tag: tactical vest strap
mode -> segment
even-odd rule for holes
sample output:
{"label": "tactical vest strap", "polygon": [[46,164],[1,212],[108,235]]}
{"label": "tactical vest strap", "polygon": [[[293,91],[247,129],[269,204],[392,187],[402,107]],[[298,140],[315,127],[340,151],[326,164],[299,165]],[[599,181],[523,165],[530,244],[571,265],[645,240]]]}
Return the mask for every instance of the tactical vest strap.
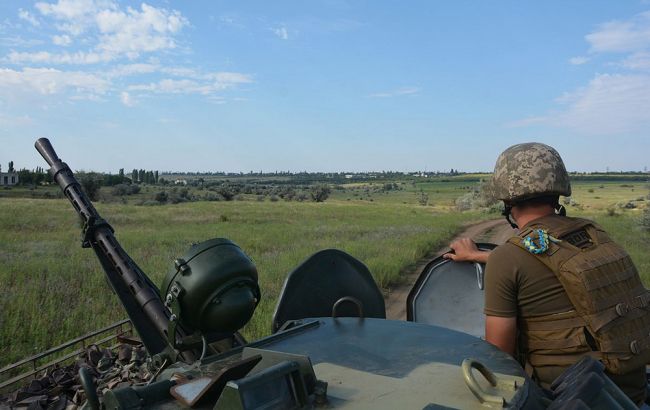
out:
{"label": "tactical vest strap", "polygon": [[650,347],[650,334],[648,333],[648,329],[640,329],[625,337],[620,336],[609,339],[605,339],[601,341],[601,348],[606,351],[617,352],[628,354],[638,354],[640,350],[643,350]]}
{"label": "tactical vest strap", "polygon": [[523,330],[537,331],[569,329],[586,325],[585,320],[578,316],[574,309],[570,311],[559,314],[548,315],[532,318],[520,318],[520,323]]}
{"label": "tactical vest strap", "polygon": [[[554,340],[526,340],[525,343],[529,350],[557,350],[577,347],[582,346],[586,346],[587,343],[584,334],[578,334],[574,336],[569,338]],[[575,354],[574,357],[575,360]]]}

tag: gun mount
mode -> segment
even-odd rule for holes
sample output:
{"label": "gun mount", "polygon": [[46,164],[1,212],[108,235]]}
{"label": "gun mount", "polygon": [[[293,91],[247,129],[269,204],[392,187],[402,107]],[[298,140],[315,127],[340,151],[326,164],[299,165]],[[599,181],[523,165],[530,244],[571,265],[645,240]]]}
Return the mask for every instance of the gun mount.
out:
{"label": "gun mount", "polygon": [[187,362],[195,360],[202,351],[204,355],[208,343],[230,337],[249,320],[261,296],[257,282],[257,271],[249,257],[244,254],[238,246],[226,239],[216,239],[193,246],[187,254],[175,261],[175,268],[170,271],[163,285],[165,300],[160,297],[159,290],[124,250],[115,237],[113,228],[101,217],[83,190],[68,165],[59,158],[48,140],[42,137],[34,145],[50,167],[49,171],[77,212],[83,223],[82,247],[93,248],[111,286],[120,300],[149,354],[169,363],[175,362],[178,355]]}

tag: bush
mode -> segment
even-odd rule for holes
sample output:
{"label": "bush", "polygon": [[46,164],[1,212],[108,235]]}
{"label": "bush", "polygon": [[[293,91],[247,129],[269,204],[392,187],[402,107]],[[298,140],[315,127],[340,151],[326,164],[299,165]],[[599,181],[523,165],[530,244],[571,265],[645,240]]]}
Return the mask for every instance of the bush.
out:
{"label": "bush", "polygon": [[117,196],[124,196],[138,194],[140,191],[140,186],[135,184],[122,184],[124,183],[113,186],[112,191],[112,195]]}
{"label": "bush", "polygon": [[277,202],[279,200],[278,196],[274,195],[271,195],[269,199],[270,199],[271,202]]}
{"label": "bush", "polygon": [[490,179],[480,183],[479,187],[472,191],[457,198],[455,203],[458,210],[463,211],[473,209],[477,209],[486,210],[491,212],[494,209],[498,209],[500,202],[496,197],[495,189]]}
{"label": "bush", "polygon": [[313,186],[310,190],[310,194],[312,201],[317,202],[323,202],[330,196],[331,190],[328,185],[322,184]]}
{"label": "bush", "polygon": [[208,201],[221,201],[222,197],[218,194],[212,192],[208,192],[203,196],[203,200]]}
{"label": "bush", "polygon": [[159,203],[157,204],[163,204],[167,202],[169,197],[169,196],[166,191],[158,191],[154,196],[153,200]]}

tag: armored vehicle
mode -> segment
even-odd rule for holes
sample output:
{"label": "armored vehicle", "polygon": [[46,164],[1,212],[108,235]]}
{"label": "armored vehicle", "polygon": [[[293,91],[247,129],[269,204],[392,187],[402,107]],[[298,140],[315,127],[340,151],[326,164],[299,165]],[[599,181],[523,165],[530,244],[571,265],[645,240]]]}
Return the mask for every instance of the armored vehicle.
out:
{"label": "armored vehicle", "polygon": [[[151,378],[145,383],[96,392],[96,379],[83,367],[78,377],[87,397],[85,408],[125,409],[174,408],[221,409],[282,409],[339,408],[351,409],[544,408],[636,408],[604,375],[600,363],[587,359],[567,371],[550,392],[539,389],[514,359],[480,338],[483,327],[482,304],[483,266],[437,259],[428,264],[407,299],[408,321],[386,320],[383,296],[365,265],[343,251],[328,249],[314,254],[287,276],[270,326],[274,334],[248,343],[238,332],[252,316],[261,296],[256,267],[242,249],[227,239],[217,238],[193,246],[175,263],[159,289],[119,245],[111,225],[102,219],[80,187],[69,167],[58,158],[47,138],[36,141],[36,147],[50,166],[51,174],[84,222],[82,245],[94,251],[150,357]],[[486,250],[494,245],[481,244]]]}

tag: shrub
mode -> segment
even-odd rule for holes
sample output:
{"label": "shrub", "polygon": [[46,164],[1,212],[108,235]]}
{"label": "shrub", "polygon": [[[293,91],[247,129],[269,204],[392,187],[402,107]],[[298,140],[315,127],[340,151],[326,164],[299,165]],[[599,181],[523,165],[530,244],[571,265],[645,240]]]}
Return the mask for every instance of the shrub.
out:
{"label": "shrub", "polygon": [[158,191],[154,196],[153,200],[159,203],[157,204],[163,204],[167,202],[169,197],[169,196],[166,191]]}
{"label": "shrub", "polygon": [[111,190],[112,195],[117,196],[122,196],[138,194],[140,191],[140,186],[135,184],[127,184],[121,183],[123,184],[118,184],[112,187],[112,192]]}
{"label": "shrub", "polygon": [[208,201],[219,201],[223,198],[220,195],[212,192],[208,192],[203,196],[203,200]]}
{"label": "shrub", "polygon": [[323,202],[330,196],[331,190],[328,185],[322,184],[313,186],[310,190],[310,194],[312,201],[317,202]]}
{"label": "shrub", "polygon": [[271,202],[277,202],[279,200],[278,196],[274,195],[271,195],[269,199],[270,199]]}

